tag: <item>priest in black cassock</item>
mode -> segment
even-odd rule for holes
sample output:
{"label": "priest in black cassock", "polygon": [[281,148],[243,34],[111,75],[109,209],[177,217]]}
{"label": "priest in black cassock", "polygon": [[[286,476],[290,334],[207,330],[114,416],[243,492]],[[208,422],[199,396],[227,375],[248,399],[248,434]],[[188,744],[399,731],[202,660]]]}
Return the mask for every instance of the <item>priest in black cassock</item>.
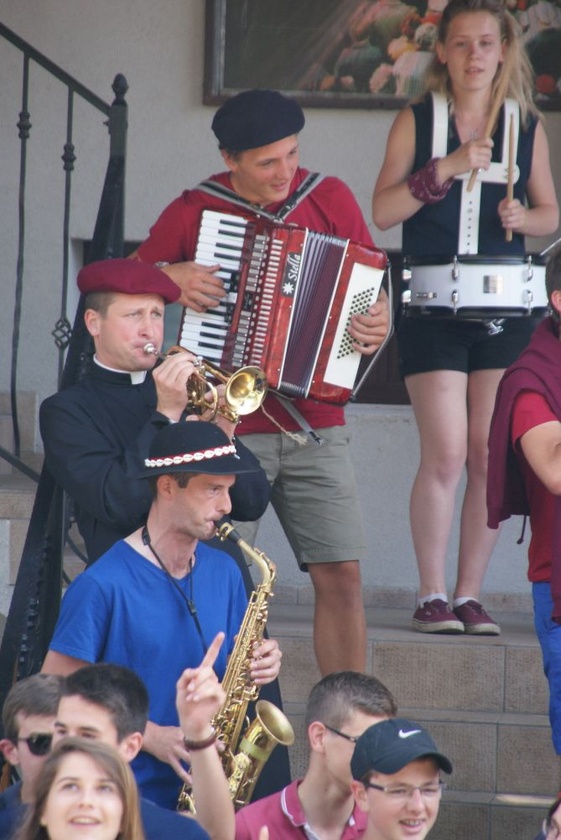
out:
{"label": "priest in black cassock", "polygon": [[[151,502],[149,487],[129,479],[139,469],[158,430],[170,423],[184,419],[187,395],[187,380],[195,371],[191,355],[184,353],[173,354],[160,363],[155,355],[144,350],[149,342],[158,350],[162,347],[165,305],[179,299],[179,287],[155,266],[124,259],[114,259],[90,264],[78,273],[78,287],[85,296],[85,323],[96,347],[86,375],[80,382],[46,399],[40,408],[40,423],[47,467],[57,482],[73,499],[78,527],[85,543],[89,561],[93,562],[119,539],[123,538],[143,523]],[[232,491],[233,517],[238,520],[255,520],[263,514],[269,500],[269,486],[263,471],[242,475]],[[255,464],[256,458],[237,440],[237,447],[241,457]],[[223,429],[231,438],[235,426],[224,418],[218,418]]]}

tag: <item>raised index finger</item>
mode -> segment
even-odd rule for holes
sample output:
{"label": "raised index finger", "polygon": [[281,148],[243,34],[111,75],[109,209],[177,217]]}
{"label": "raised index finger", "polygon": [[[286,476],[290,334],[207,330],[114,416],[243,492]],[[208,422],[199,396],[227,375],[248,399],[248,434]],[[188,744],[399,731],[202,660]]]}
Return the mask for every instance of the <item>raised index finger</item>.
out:
{"label": "raised index finger", "polygon": [[221,631],[215,637],[209,647],[201,663],[201,667],[205,667],[207,666],[213,668],[215,662],[225,637],[225,633]]}

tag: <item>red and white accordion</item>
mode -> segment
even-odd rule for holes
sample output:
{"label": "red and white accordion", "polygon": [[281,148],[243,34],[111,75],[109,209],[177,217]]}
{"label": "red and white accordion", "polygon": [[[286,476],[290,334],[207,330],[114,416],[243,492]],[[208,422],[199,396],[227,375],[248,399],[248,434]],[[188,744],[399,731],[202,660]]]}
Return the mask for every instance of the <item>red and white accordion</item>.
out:
{"label": "red and white accordion", "polygon": [[386,253],[333,235],[313,232],[305,228],[205,210],[202,214],[195,261],[207,265],[220,264],[227,295],[218,307],[200,314],[184,308],[178,344],[229,372],[246,365],[255,365],[265,371],[270,387],[289,397],[305,397],[342,404],[350,398],[362,355],[354,350],[347,330],[352,314],[366,312],[377,299],[387,263]]}

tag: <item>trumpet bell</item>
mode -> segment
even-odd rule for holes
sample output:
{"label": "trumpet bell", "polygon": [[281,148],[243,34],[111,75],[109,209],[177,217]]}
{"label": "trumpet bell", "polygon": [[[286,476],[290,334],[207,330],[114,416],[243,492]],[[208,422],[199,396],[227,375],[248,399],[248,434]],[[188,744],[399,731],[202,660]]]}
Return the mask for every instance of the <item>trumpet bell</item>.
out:
{"label": "trumpet bell", "polygon": [[267,393],[267,379],[263,371],[256,367],[247,366],[240,369],[230,376],[227,382],[225,392],[225,403],[239,415],[247,415],[258,409],[262,403]]}
{"label": "trumpet bell", "polygon": [[[187,408],[193,410],[205,419],[211,421],[215,419],[218,412],[232,422],[237,422],[237,416],[250,414],[259,408],[266,396],[268,385],[265,373],[257,367],[247,365],[231,374],[216,367],[200,357],[196,357],[195,365],[196,371],[187,381]],[[176,345],[165,352],[158,351],[153,343],[148,342],[143,349],[145,353],[154,355],[163,360],[176,353],[189,352],[186,348]],[[224,406],[219,406],[219,395],[212,379],[225,385]]]}

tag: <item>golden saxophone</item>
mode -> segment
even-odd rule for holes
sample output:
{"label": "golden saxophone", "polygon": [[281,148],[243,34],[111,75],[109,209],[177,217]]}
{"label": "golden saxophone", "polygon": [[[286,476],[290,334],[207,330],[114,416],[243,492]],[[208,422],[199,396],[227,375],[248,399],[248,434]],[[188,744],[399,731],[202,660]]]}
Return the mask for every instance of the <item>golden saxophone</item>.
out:
{"label": "golden saxophone", "polygon": [[[221,758],[230,789],[230,794],[236,810],[249,802],[260,773],[274,748],[279,744],[290,745],[294,740],[293,728],[283,712],[270,702],[260,699],[256,704],[256,719],[250,724],[247,720],[247,709],[249,702],[256,700],[260,689],[250,680],[250,667],[255,643],[262,641],[268,615],[268,601],[273,596],[272,588],[276,578],[275,566],[263,552],[253,548],[239,536],[231,524],[225,523],[218,528],[217,534],[221,540],[232,539],[257,566],[262,578],[261,582],[252,593],[222,684],[226,697],[224,704],[214,717],[212,723],[224,748]],[[185,783],[179,796],[177,810],[195,813],[195,805],[190,786]]]}

